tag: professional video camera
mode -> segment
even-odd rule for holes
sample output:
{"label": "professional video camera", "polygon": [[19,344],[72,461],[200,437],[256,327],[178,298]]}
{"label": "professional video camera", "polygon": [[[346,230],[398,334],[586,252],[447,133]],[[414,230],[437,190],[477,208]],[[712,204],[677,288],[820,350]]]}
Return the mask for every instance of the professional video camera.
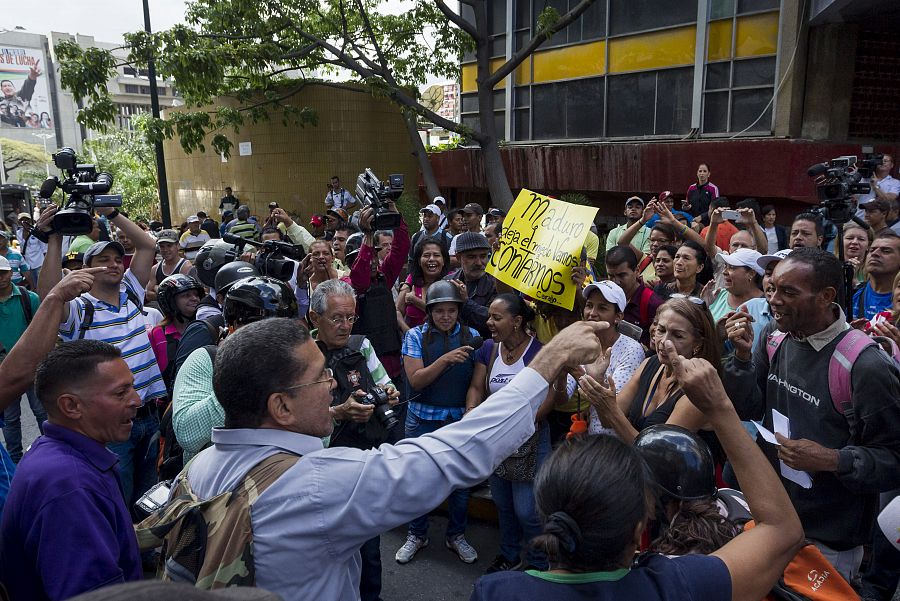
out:
{"label": "professional video camera", "polygon": [[122,207],[122,195],[107,195],[113,184],[113,177],[109,173],[97,172],[95,165],[89,164],[78,164],[77,157],[73,148],[64,147],[51,157],[57,168],[66,173],[68,177],[61,181],[55,176],[47,178],[41,186],[39,195],[42,199],[49,200],[57,188],[62,189],[64,193],[69,195],[62,208],[53,218],[53,230],[62,234],[72,235],[89,233],[93,227],[91,212],[97,207]]}
{"label": "professional video camera", "polygon": [[294,273],[295,267],[294,261],[302,261],[305,255],[304,247],[277,240],[270,240],[263,242],[258,242],[240,237],[232,234],[227,233],[221,238],[226,242],[236,245],[242,254],[245,245],[249,245],[260,250],[256,256],[255,265],[261,274],[275,278],[285,282],[289,281]]}
{"label": "professional video camera", "polygon": [[388,184],[382,183],[370,168],[366,168],[366,170],[358,176],[356,192],[356,196],[360,203],[362,208],[372,207],[374,211],[374,217],[372,225],[374,230],[393,230],[401,224],[401,215],[387,208],[386,203],[390,201],[396,201],[402,193],[404,188],[404,176],[400,174],[390,174],[388,180]]}
{"label": "professional video camera", "polygon": [[386,430],[390,430],[399,424],[399,419],[389,403],[388,394],[381,387],[375,386],[369,390],[366,396],[358,400],[359,404],[374,405],[374,413],[382,427]]}
{"label": "professional video camera", "polygon": [[870,177],[876,167],[882,163],[883,154],[865,154],[860,162],[855,155],[841,156],[826,162],[811,166],[807,172],[808,176],[816,178],[816,191],[820,206],[816,211],[837,224],[842,224],[852,220],[853,208],[851,204],[851,196],[857,194],[868,194],[870,190],[869,183],[861,183],[861,179]]}

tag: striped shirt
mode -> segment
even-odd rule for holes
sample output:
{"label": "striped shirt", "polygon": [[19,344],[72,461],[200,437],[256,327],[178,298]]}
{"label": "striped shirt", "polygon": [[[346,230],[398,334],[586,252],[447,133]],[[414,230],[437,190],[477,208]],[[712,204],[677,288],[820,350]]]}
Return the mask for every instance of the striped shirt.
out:
{"label": "striped shirt", "polygon": [[180,236],[180,246],[184,253],[185,258],[192,261],[196,258],[198,252],[205,242],[210,240],[209,234],[201,230],[196,236],[188,230]]}
{"label": "striped shirt", "polygon": [[144,403],[152,399],[166,397],[166,389],[146,330],[145,319],[140,306],[136,306],[126,293],[126,289],[130,289],[136,298],[143,302],[144,290],[129,268],[125,273],[120,288],[120,307],[113,306],[87,293],[68,303],[68,318],[59,328],[60,337],[65,341],[77,340],[85,313],[85,303],[90,302],[94,308],[93,321],[86,330],[83,338],[107,342],[119,348],[135,379],[134,386]]}
{"label": "striped shirt", "polygon": [[11,249],[8,249],[5,258],[9,261],[12,272],[12,283],[19,285],[23,280],[25,275],[30,269],[22,254]]}

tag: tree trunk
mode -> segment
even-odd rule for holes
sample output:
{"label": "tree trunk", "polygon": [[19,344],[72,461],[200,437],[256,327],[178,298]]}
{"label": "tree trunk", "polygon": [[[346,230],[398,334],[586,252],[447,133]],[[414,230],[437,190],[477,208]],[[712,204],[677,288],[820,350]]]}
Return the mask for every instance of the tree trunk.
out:
{"label": "tree trunk", "polygon": [[417,159],[422,175],[429,204],[437,196],[441,195],[440,190],[424,145],[418,131],[416,119],[416,115],[410,111],[404,111],[404,119],[412,149],[412,153]]}

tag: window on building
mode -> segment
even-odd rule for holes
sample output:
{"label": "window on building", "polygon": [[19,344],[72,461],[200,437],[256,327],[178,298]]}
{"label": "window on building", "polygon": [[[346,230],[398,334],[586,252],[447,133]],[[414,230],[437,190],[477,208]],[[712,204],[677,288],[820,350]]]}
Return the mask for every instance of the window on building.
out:
{"label": "window on building", "polygon": [[703,133],[739,132],[749,127],[749,131],[771,131],[771,120],[772,110],[769,104],[774,92],[776,57],[767,57],[735,60],[708,64],[706,68],[705,90],[703,98]]}
{"label": "window on building", "polygon": [[139,69],[138,72],[139,76],[144,77],[149,77],[149,71],[146,69]]}
{"label": "window on building", "polygon": [[[554,34],[551,39],[543,44],[541,48],[578,43],[603,38],[606,34],[606,0],[597,0],[587,8],[581,17],[564,29]],[[560,16],[564,15],[579,4],[581,0],[517,0],[516,13],[516,19],[517,29],[528,28],[524,16],[531,8],[531,31],[517,39],[517,49],[523,46],[538,29],[537,24],[540,15],[548,6],[556,9]]]}
{"label": "window on building", "polygon": [[693,68],[681,68],[650,72],[611,76],[608,83],[607,120],[607,136],[614,137],[678,134],[689,133],[693,83]]}
{"label": "window on building", "polygon": [[125,93],[135,94],[140,93],[139,86],[135,85],[127,84],[124,85]]}
{"label": "window on building", "polygon": [[532,139],[576,139],[601,137],[603,133],[603,77],[598,77],[531,86],[531,121]]}
{"label": "window on building", "polygon": [[[461,94],[461,106],[460,115],[462,124],[475,129],[480,129],[479,111],[477,93]],[[507,139],[505,128],[505,90],[495,90],[492,97],[495,128],[499,139]]]}
{"label": "window on building", "polygon": [[678,0],[674,2],[670,0],[609,0],[610,6],[610,35],[617,35],[660,28],[695,23],[697,16],[697,0]]}
{"label": "window on building", "polygon": [[123,71],[124,75],[135,76],[137,75],[137,70],[133,67],[127,66],[123,68]]}

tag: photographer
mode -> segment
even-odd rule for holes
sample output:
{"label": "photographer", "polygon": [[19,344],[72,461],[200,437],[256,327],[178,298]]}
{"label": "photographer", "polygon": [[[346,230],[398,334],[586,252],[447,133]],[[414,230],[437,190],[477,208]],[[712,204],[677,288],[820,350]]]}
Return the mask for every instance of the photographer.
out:
{"label": "photographer", "polygon": [[[349,280],[357,296],[357,309],[358,321],[353,326],[353,334],[364,334],[371,342],[392,379],[401,378],[401,334],[396,317],[396,310],[391,288],[403,268],[409,248],[410,239],[406,223],[402,221],[393,232],[393,238],[389,254],[379,263],[374,245],[374,234],[372,226],[374,211],[370,208],[362,210],[359,221],[364,237],[355,260],[350,262],[351,269]],[[394,203],[390,202],[386,204],[390,211],[396,211]]]}
{"label": "photographer", "polygon": [[[62,340],[88,339],[108,342],[117,347],[134,375],[134,384],[141,401],[129,439],[109,445],[110,449],[118,455],[124,494],[128,507],[155,482],[156,433],[159,425],[155,400],[166,396],[165,386],[146,331],[143,311],[144,291],[150,278],[156,247],[154,239],[114,208],[97,208],[97,212],[103,214],[130,238],[136,250],[129,269],[125,270],[122,261],[125,249],[117,242],[96,242],[84,254],[85,267],[106,267],[105,271],[96,274],[91,291],[67,303],[60,321],[59,333]],[[51,229],[57,209],[51,206],[43,212],[37,226],[42,231],[49,233],[48,250],[39,287],[40,298],[45,298],[61,278],[61,235]]]}
{"label": "photographer", "polygon": [[357,199],[349,192],[342,187],[338,176],[332,176],[329,183],[325,185],[329,191],[326,196],[325,201],[325,205],[327,209],[331,209],[349,211],[349,209],[357,204]]}
{"label": "photographer", "polygon": [[[325,357],[325,365],[332,371],[336,386],[331,388],[332,400],[330,411],[335,423],[329,448],[347,447],[365,450],[373,448],[398,434],[387,429],[375,412],[376,405],[359,402],[376,385],[387,393],[389,405],[394,406],[399,398],[399,394],[375,353],[373,346],[364,335],[350,335],[356,316],[356,299],[352,287],[339,280],[329,280],[316,288],[311,300],[310,318],[316,328],[314,335],[318,346]],[[374,601],[380,598],[381,584],[380,536],[375,536],[359,547],[362,561],[359,591],[361,601]]]}

